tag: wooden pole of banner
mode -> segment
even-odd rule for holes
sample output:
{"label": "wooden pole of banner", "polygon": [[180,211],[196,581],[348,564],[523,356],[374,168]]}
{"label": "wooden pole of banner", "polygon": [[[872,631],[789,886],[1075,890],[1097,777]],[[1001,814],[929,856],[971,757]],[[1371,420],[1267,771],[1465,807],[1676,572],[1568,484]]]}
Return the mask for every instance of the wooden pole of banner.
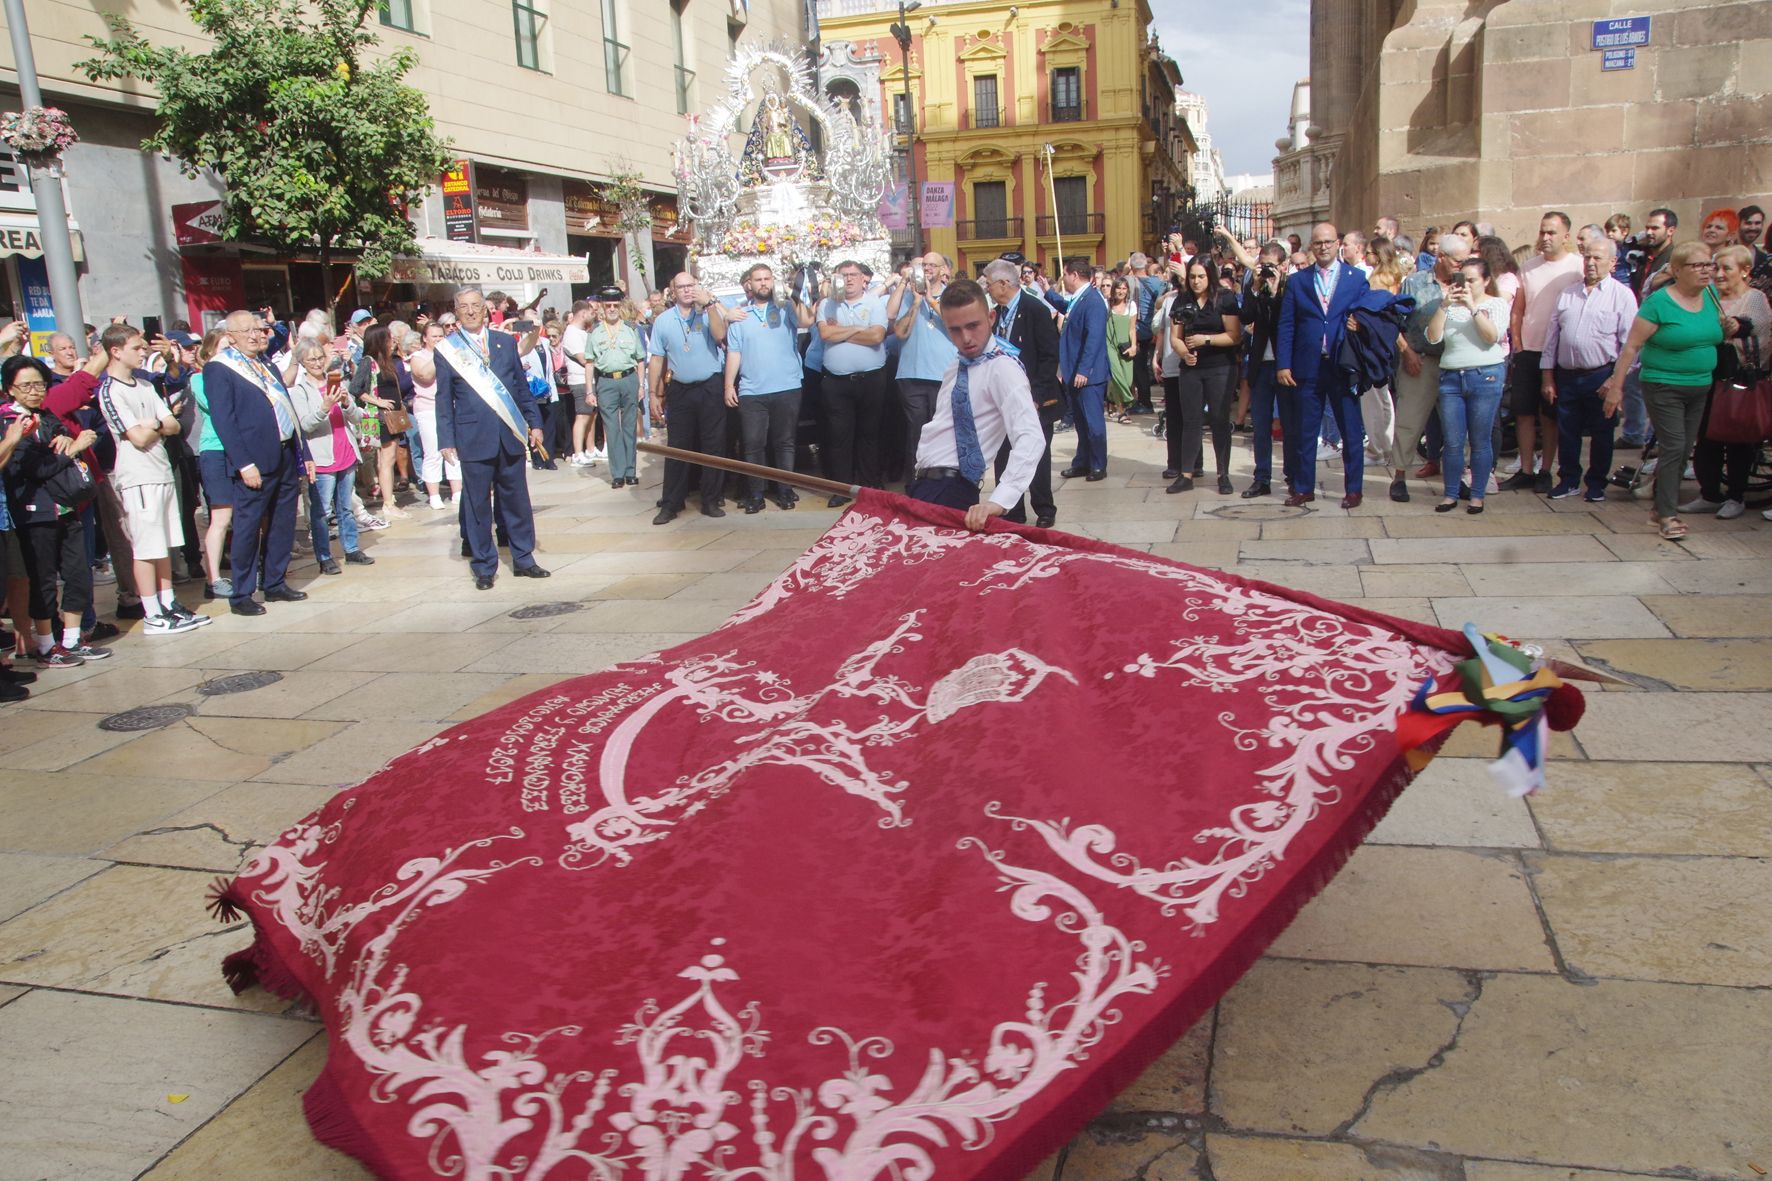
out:
{"label": "wooden pole of banner", "polygon": [[860,487],[780,469],[647,442],[639,442],[636,447],[639,451],[698,465],[706,466],[789,485],[815,492],[851,497],[859,495]]}

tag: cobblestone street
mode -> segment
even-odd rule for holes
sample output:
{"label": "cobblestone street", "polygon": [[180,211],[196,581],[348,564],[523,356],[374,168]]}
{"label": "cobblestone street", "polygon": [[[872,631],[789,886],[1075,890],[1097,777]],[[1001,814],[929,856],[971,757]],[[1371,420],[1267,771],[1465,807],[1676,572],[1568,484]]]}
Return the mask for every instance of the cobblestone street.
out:
{"label": "cobblestone street", "polygon": [[[1065,484],[1058,528],[1455,629],[1468,621],[1613,673],[1631,684],[1592,688],[1581,727],[1553,740],[1548,789],[1530,800],[1507,799],[1487,778],[1494,731],[1460,730],[1334,882],[1225,999],[1075,1141],[1062,1168],[1066,1181],[1580,1181],[1653,1176],[1754,1181],[1772,1163],[1772,531],[1755,511],[1733,522],[1692,515],[1683,545],[1655,537],[1645,504],[1616,491],[1605,505],[1498,492],[1483,516],[1433,514],[1437,490],[1412,480],[1412,503],[1394,505],[1370,476],[1365,507],[1343,513],[1336,471],[1311,512],[1202,491],[1169,497],[1148,418],[1109,427],[1110,477]],[[312,598],[245,619],[206,603],[215,624],[191,635],[119,638],[113,660],[41,675],[31,698],[0,716],[0,1180],[318,1181],[367,1175],[311,1138],[298,1101],[327,1052],[318,1021],[259,991],[231,995],[219,962],[249,939],[205,914],[208,885],[336,791],[448,726],[544,686],[704,634],[766,585],[837,516],[809,496],[798,509],[651,526],[660,465],[643,456],[641,486],[612,492],[600,469],[539,473],[533,481],[545,582],[501,576],[493,592],[476,591],[458,554],[454,514],[424,509],[365,541],[377,565],[322,579],[308,556],[291,580]],[[106,717],[161,706],[157,729],[106,729]],[[1247,485],[1247,436],[1236,451],[1238,490]]]}

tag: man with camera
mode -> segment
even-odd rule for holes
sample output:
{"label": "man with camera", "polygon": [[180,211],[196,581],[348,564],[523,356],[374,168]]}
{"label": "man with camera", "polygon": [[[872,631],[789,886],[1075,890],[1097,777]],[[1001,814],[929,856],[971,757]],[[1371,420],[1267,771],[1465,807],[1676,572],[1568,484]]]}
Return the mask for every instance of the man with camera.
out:
{"label": "man with camera", "polygon": [[[1406,478],[1406,469],[1438,403],[1440,372],[1439,358],[1444,345],[1427,340],[1427,328],[1444,299],[1445,288],[1459,278],[1464,261],[1472,254],[1472,242],[1461,234],[1449,232],[1439,238],[1435,266],[1430,270],[1416,271],[1405,277],[1399,295],[1414,300],[1414,308],[1405,321],[1394,388],[1395,405],[1396,451],[1393,484]],[[1414,473],[1416,478],[1429,479],[1440,474],[1439,460],[1431,457]]]}
{"label": "man with camera", "polygon": [[935,414],[935,400],[945,373],[957,355],[938,310],[938,300],[950,277],[950,263],[944,255],[932,251],[915,262],[921,269],[920,283],[914,266],[911,279],[895,274],[886,282],[890,294],[886,311],[895,337],[902,342],[896,374],[896,389],[906,428],[904,455],[914,457],[923,427]]}
{"label": "man with camera", "polygon": [[1271,494],[1272,450],[1272,424],[1278,412],[1282,429],[1282,469],[1288,496],[1298,492],[1295,452],[1300,430],[1299,405],[1295,390],[1278,385],[1275,344],[1287,280],[1285,244],[1273,241],[1261,249],[1252,273],[1253,279],[1243,302],[1243,321],[1253,329],[1238,401],[1245,406],[1253,429],[1254,471],[1252,483],[1241,495],[1246,500]]}

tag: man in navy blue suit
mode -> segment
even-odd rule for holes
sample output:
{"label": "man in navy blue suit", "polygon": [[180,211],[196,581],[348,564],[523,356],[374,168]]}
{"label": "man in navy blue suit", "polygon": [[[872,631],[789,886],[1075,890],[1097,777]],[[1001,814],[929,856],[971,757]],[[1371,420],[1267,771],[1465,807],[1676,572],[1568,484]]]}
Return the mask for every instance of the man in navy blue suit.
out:
{"label": "man in navy blue suit", "polygon": [[221,441],[233,487],[232,613],[261,616],[267,609],[252,597],[260,577],[261,531],[265,601],[301,601],[308,595],[287,585],[286,578],[294,541],[300,472],[311,460],[286,388],[275,368],[261,359],[268,335],[264,322],[255,312],[235,311],[225,321],[232,343],[204,366],[203,376],[211,423]]}
{"label": "man in navy blue suit", "polygon": [[1275,347],[1278,384],[1297,388],[1300,411],[1298,440],[1284,440],[1294,457],[1297,485],[1284,503],[1291,508],[1314,501],[1318,436],[1325,413],[1332,413],[1342,432],[1345,494],[1340,507],[1351,510],[1361,504],[1365,436],[1359,398],[1351,375],[1337,361],[1349,311],[1369,289],[1364,272],[1338,259],[1340,240],[1336,227],[1324,222],[1314,227],[1309,249],[1315,264],[1290,278],[1283,293]]}
{"label": "man in navy blue suit", "polygon": [[534,563],[535,530],[527,483],[529,449],[543,447],[542,423],[529,391],[513,336],[487,327],[488,309],[481,290],[469,286],[457,293],[454,303],[458,326],[436,348],[436,407],[439,451],[446,462],[459,463],[463,478],[462,527],[471,555],[470,564],[478,589],[492,589],[499,561],[493,535],[494,490],[499,528],[509,537],[514,576],[544,578],[551,573]]}
{"label": "man in navy blue suit", "polygon": [[1090,482],[1104,479],[1107,459],[1105,409],[1106,388],[1110,373],[1106,335],[1108,310],[1105,298],[1090,282],[1091,266],[1087,260],[1074,257],[1065,263],[1062,281],[1070,299],[1059,341],[1059,371],[1064,388],[1073,405],[1078,447],[1071,467],[1060,474],[1067,479],[1085,475]]}

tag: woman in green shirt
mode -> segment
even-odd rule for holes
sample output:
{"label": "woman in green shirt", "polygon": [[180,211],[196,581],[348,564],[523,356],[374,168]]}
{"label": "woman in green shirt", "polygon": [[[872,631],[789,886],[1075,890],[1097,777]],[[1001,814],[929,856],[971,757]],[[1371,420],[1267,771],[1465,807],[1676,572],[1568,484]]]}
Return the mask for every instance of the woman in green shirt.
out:
{"label": "woman in green shirt", "polygon": [[1652,522],[1658,525],[1663,539],[1682,540],[1688,531],[1677,515],[1681,480],[1696,441],[1717,360],[1717,347],[1724,340],[1723,313],[1709,285],[1714,268],[1709,247],[1695,240],[1674,246],[1667,268],[1674,280],[1645,297],[1612,376],[1601,389],[1604,412],[1610,417],[1622,401],[1624,377],[1640,357],[1642,394],[1657,436],[1658,450]]}
{"label": "woman in green shirt", "polygon": [[221,575],[220,564],[233,510],[233,484],[221,443],[211,420],[201,369],[230,342],[225,328],[215,327],[206,333],[198,351],[198,372],[191,377],[188,388],[201,419],[198,455],[200,481],[208,508],[208,521],[203,540],[205,583],[204,600],[231,597],[232,580]]}

